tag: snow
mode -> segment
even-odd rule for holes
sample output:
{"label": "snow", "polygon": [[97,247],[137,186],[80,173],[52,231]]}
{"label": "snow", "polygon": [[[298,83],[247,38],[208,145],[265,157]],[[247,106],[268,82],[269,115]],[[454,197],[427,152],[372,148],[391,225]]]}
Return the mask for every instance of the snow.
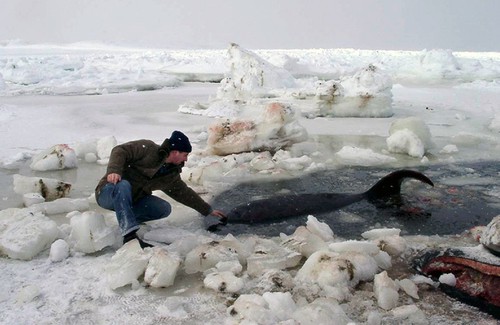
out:
{"label": "snow", "polygon": [[[193,150],[181,177],[208,200],[228,186],[242,180],[294,176],[317,170],[364,166],[415,167],[485,160],[500,161],[500,53],[470,53],[438,49],[415,51],[369,51],[350,49],[249,50],[232,43],[227,50],[152,50],[76,44],[63,46],[31,45],[10,42],[0,44],[0,182],[0,250],[1,254],[0,308],[4,323],[153,323],[158,322],[220,324],[256,323],[261,324],[329,324],[333,318],[340,323],[453,323],[453,316],[428,301],[429,293],[420,288],[437,285],[430,279],[397,269],[415,252],[434,245],[454,245],[453,238],[429,236],[414,238],[402,235],[401,229],[373,226],[373,230],[360,233],[360,240],[347,240],[314,216],[309,216],[306,223],[279,237],[265,238],[253,234],[223,237],[204,230],[199,215],[173,201],[173,213],[169,218],[148,224],[139,231],[141,236],[158,247],[142,250],[136,240],[122,245],[114,213],[96,207],[93,191],[116,144],[144,137],[160,143],[176,128],[185,131],[193,142]],[[453,186],[492,184],[496,179],[476,176],[473,171],[465,170],[461,175],[440,181]],[[498,247],[498,222],[488,227],[481,240],[492,248]],[[460,306],[464,321],[490,320],[489,316],[467,306]],[[441,282],[451,283],[452,279],[444,277]]]}

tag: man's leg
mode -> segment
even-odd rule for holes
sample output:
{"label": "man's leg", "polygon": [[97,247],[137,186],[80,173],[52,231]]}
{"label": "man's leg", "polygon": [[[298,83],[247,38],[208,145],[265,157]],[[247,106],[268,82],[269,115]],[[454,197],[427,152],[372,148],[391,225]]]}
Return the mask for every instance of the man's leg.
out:
{"label": "man's leg", "polygon": [[166,201],[155,196],[150,195],[143,198],[134,204],[132,201],[132,192],[130,182],[123,180],[115,184],[109,183],[104,186],[96,199],[98,204],[105,209],[115,210],[121,232],[124,239],[124,243],[134,239],[138,240],[142,248],[153,246],[150,244],[146,243],[137,237],[136,233],[139,228],[140,223],[167,217],[171,211],[171,205]]}
{"label": "man's leg", "polygon": [[132,210],[136,217],[137,222],[141,223],[149,221],[156,220],[167,217],[171,212],[171,205],[166,201],[156,196],[152,195],[149,195],[142,198],[137,202],[133,205]]}
{"label": "man's leg", "polygon": [[127,180],[122,180],[115,184],[109,183],[104,186],[96,199],[98,204],[103,208],[115,211],[122,237],[130,233],[135,232],[139,229],[139,223],[133,210],[132,193],[132,189],[130,184]]}

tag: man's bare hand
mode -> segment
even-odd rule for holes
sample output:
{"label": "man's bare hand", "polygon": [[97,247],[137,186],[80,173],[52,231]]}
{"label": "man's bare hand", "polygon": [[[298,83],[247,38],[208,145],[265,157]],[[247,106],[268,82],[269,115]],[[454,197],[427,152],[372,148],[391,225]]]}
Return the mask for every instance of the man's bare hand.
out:
{"label": "man's bare hand", "polygon": [[120,175],[115,173],[110,173],[112,174],[107,175],[107,180],[110,184],[111,183],[115,184],[122,180]]}

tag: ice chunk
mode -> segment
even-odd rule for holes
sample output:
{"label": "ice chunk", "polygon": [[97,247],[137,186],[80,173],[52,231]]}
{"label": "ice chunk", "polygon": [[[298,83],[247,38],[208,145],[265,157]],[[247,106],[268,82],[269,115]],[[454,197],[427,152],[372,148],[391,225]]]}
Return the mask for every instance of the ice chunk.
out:
{"label": "ice chunk", "polygon": [[247,271],[250,276],[258,276],[262,274],[267,270],[272,269],[276,269],[281,270],[297,266],[302,258],[301,254],[279,245],[273,241],[268,239],[260,239],[257,243],[252,254],[247,259]]}
{"label": "ice chunk", "polygon": [[329,245],[329,249],[335,252],[340,252],[338,253],[347,252],[354,252],[365,253],[373,256],[377,255],[380,251],[379,247],[374,243],[365,241],[349,240],[347,241],[331,243]]}
{"label": "ice chunk", "polygon": [[315,252],[321,250],[327,250],[328,246],[326,242],[320,237],[312,232],[304,226],[299,226],[292,235],[288,236],[282,235],[283,242],[282,243],[283,246],[291,249],[300,253],[306,257],[310,256]]}
{"label": "ice chunk", "polygon": [[243,294],[238,297],[232,306],[228,308],[228,314],[232,316],[240,324],[275,324],[280,321],[273,311],[268,308],[268,303],[262,296],[255,294]]}
{"label": "ice chunk", "polygon": [[31,205],[29,209],[31,211],[36,211],[41,212],[47,215],[51,215],[67,213],[75,211],[85,211],[89,209],[89,201],[86,199],[79,199],[62,198],[49,202],[44,202]]}
{"label": "ice chunk", "polygon": [[404,253],[407,247],[407,245],[406,241],[403,237],[397,236],[387,236],[376,239],[372,242],[376,243],[379,248],[387,253],[392,256],[399,256],[403,253]]}
{"label": "ice chunk", "polygon": [[267,292],[262,295],[268,305],[268,308],[274,312],[276,316],[280,321],[284,321],[290,319],[290,316],[297,308],[295,303],[290,292]]}
{"label": "ice chunk", "polygon": [[99,159],[97,162],[100,164],[106,164],[109,159],[112,150],[117,144],[117,142],[114,136],[109,136],[98,139],[97,142],[96,146],[97,156]]}
{"label": "ice chunk", "polygon": [[265,151],[265,152],[260,153],[254,158],[250,161],[250,166],[254,169],[260,171],[271,169],[275,167],[275,163],[272,159],[272,157],[269,151]]}
{"label": "ice chunk", "polygon": [[[210,242],[214,239],[208,237],[191,234],[187,234],[183,237],[175,239],[169,246],[170,250],[177,252],[181,256],[186,256],[189,252],[193,250],[198,246],[208,242]],[[147,232],[144,237],[147,240],[151,240],[161,242],[168,242],[169,239],[162,236],[149,236],[150,232]],[[161,231],[154,230],[155,234],[161,233]],[[184,233],[181,230],[180,233]]]}
{"label": "ice chunk", "polygon": [[354,251],[345,251],[340,254],[333,252],[320,251],[312,255],[304,264],[297,274],[296,278],[304,282],[314,282],[320,284],[321,287],[328,286],[343,285],[343,284],[351,286],[355,285],[360,281],[365,281],[372,280],[375,274],[378,270],[378,266],[374,258],[367,254]]}
{"label": "ice chunk", "polygon": [[145,271],[144,279],[146,283],[153,287],[167,287],[173,285],[177,272],[182,262],[180,257],[172,253],[167,252],[164,250],[154,247],[152,255]]}
{"label": "ice chunk", "polygon": [[58,237],[59,231],[55,222],[51,220],[41,213],[32,213],[24,209],[17,212],[17,217],[11,217],[16,221],[7,224],[0,236],[0,250],[13,259],[29,260],[49,247]]}
{"label": "ice chunk", "polygon": [[326,83],[327,88],[321,87],[316,95],[319,115],[324,116],[361,117],[388,117],[392,115],[392,81],[390,75],[375,66],[371,64],[366,67],[356,72],[353,76],[345,78],[341,83],[331,82]]}
{"label": "ice chunk", "polygon": [[223,272],[227,271],[232,273],[236,275],[241,273],[243,269],[243,267],[239,261],[235,261],[233,260],[231,261],[224,261],[218,262],[215,266],[215,267],[219,272]]}
{"label": "ice chunk", "polygon": [[429,78],[445,78],[451,76],[459,70],[461,69],[461,66],[451,50],[435,49],[430,50],[426,50],[422,51],[422,54],[420,59],[421,69],[425,76]]}
{"label": "ice chunk", "polygon": [[374,276],[374,290],[375,296],[377,300],[378,306],[386,310],[392,309],[396,307],[399,299],[398,288],[396,284],[388,275],[386,271],[384,271]]}
{"label": "ice chunk", "polygon": [[23,195],[23,200],[24,206],[28,207],[33,205],[36,204],[42,203],[46,200],[45,199],[40,193],[27,193]]}
{"label": "ice chunk", "polygon": [[459,151],[456,145],[450,144],[449,144],[445,146],[440,150],[440,153],[448,154],[457,153]]}
{"label": "ice chunk", "polygon": [[209,152],[216,155],[225,155],[253,151],[260,151],[269,150],[276,151],[282,148],[307,139],[307,133],[305,129],[297,123],[295,110],[291,107],[282,103],[275,102],[266,105],[264,108],[257,112],[256,116],[246,119],[237,119],[218,122],[209,127],[209,134],[207,142]]}
{"label": "ice chunk", "polygon": [[70,147],[66,144],[58,144],[41,152],[33,157],[30,166],[31,170],[42,171],[57,170],[77,167],[77,157],[75,151]]}
{"label": "ice chunk", "polygon": [[433,146],[431,133],[429,129],[421,119],[417,117],[408,117],[408,118],[396,120],[391,126],[389,132],[390,136],[386,140],[389,152],[404,153],[417,158],[422,158],[427,150]]}
{"label": "ice chunk", "polygon": [[229,234],[221,240],[221,244],[229,248],[230,248],[238,254],[238,260],[242,265],[246,264],[246,260],[252,253],[257,242],[256,237],[251,237],[243,238],[240,240],[235,237],[231,234]]}
{"label": "ice chunk", "polygon": [[216,272],[210,273],[205,277],[204,282],[204,286],[208,288],[218,292],[233,293],[237,293],[242,289],[244,285],[244,281],[240,278],[235,276],[232,272],[228,271],[223,271],[221,272]]}
{"label": "ice chunk", "polygon": [[344,164],[352,164],[364,166],[370,166],[386,164],[397,161],[397,159],[393,157],[375,152],[371,149],[361,148],[350,146],[344,146],[335,154],[341,161]]}
{"label": "ice chunk", "polygon": [[492,220],[486,227],[483,231],[480,239],[480,243],[489,248],[497,252],[500,252],[500,214],[494,218]]}
{"label": "ice chunk", "polygon": [[14,191],[18,194],[22,195],[28,193],[38,193],[42,195],[46,200],[52,200],[64,197],[68,195],[71,188],[71,184],[58,180],[49,178],[31,177],[24,176],[17,174],[13,175],[14,185]]}
{"label": "ice chunk", "polygon": [[300,307],[292,314],[292,318],[302,325],[334,324],[339,325],[345,325],[353,323],[346,314],[342,308],[335,299],[323,298],[318,298],[311,303]]}
{"label": "ice chunk", "polygon": [[49,259],[53,262],[58,262],[62,261],[68,257],[70,251],[68,243],[64,240],[63,239],[59,239],[52,243],[50,250]]}
{"label": "ice chunk", "polygon": [[434,282],[431,278],[421,275],[414,275],[409,279],[412,281],[416,284],[427,284],[434,287],[438,287],[439,286],[439,282]]}
{"label": "ice chunk", "polygon": [[366,324],[369,325],[378,325],[382,324],[382,315],[377,311],[370,311],[367,318]]}
{"label": "ice chunk", "polygon": [[326,242],[334,240],[333,239],[334,234],[331,228],[326,223],[318,221],[318,219],[311,215],[310,214],[307,218],[306,225],[307,229],[312,233],[318,236]]}
{"label": "ice chunk", "polygon": [[429,323],[424,313],[415,305],[405,305],[407,306],[402,306],[394,308],[391,312],[397,320],[399,322],[402,324],[423,325],[428,325]]}
{"label": "ice chunk", "polygon": [[85,158],[87,154],[92,154],[97,157],[97,139],[92,139],[84,141],[76,143],[73,147],[78,158]]}
{"label": "ice chunk", "polygon": [[353,266],[354,275],[351,281],[352,286],[359,281],[371,281],[375,275],[378,270],[378,266],[374,258],[366,253],[352,252],[346,252],[341,255],[348,260]]}
{"label": "ice chunk", "polygon": [[311,284],[316,284],[326,292],[328,297],[334,297],[339,300],[344,300],[349,293],[349,288],[351,284],[351,281],[356,282],[354,272],[354,265],[347,259],[340,256],[336,253],[328,251],[318,251],[310,256],[298,271],[295,277],[295,281],[303,284],[307,286]]}
{"label": "ice chunk", "polygon": [[408,279],[403,279],[401,280],[396,280],[396,283],[402,288],[404,292],[413,298],[418,299],[419,299],[418,291],[418,287],[416,285],[412,280]]}
{"label": "ice chunk", "polygon": [[75,250],[85,253],[93,253],[99,251],[108,246],[112,246],[115,241],[115,235],[114,230],[106,225],[104,219],[103,215],[93,211],[88,211],[81,213],[76,211],[67,216],[71,218],[70,223],[72,228],[70,238],[73,241]]}
{"label": "ice chunk", "polygon": [[392,260],[390,255],[386,252],[381,250],[378,255],[373,256],[374,259],[379,267],[380,268],[383,270],[387,270],[391,268],[392,266]]}
{"label": "ice chunk", "polygon": [[273,65],[252,52],[242,48],[236,44],[231,44],[228,51],[229,55],[230,71],[221,84],[217,92],[217,99],[225,99],[245,101],[257,97],[267,97],[270,91],[292,87],[295,85],[295,80],[289,72]]}
{"label": "ice chunk", "polygon": [[282,159],[276,160],[276,165],[281,168],[289,171],[293,171],[302,170],[306,168],[311,165],[313,161],[311,160],[313,159],[308,156],[304,155],[300,157],[291,157],[286,159]]}
{"label": "ice chunk", "polygon": [[373,240],[388,236],[399,236],[401,231],[400,229],[394,228],[381,228],[379,229],[374,229],[367,231],[364,232],[360,235],[364,238],[369,240]]}
{"label": "ice chunk", "polygon": [[284,292],[291,291],[295,285],[292,277],[290,273],[286,271],[278,270],[275,269],[266,271],[261,277],[255,279],[254,286],[254,292],[262,293],[267,292]]}
{"label": "ice chunk", "polygon": [[456,285],[456,280],[457,282],[455,275],[452,273],[445,273],[440,275],[438,280],[439,282],[453,287]]}
{"label": "ice chunk", "polygon": [[123,245],[112,257],[106,268],[107,279],[109,287],[114,290],[129,284],[136,288],[139,284],[137,279],[145,272],[149,260],[151,256],[151,250],[147,249],[143,250],[137,240],[131,240]]}
{"label": "ice chunk", "polygon": [[203,272],[214,267],[218,262],[225,261],[239,261],[238,254],[235,249],[223,245],[218,241],[212,241],[212,242],[198,246],[189,252],[186,256],[184,264],[185,270],[186,273],[191,274],[199,272]]}

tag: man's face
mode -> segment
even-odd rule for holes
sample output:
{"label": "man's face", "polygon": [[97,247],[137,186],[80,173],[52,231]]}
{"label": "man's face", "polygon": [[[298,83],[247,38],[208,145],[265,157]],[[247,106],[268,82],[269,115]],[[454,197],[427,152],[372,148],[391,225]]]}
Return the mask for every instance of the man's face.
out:
{"label": "man's face", "polygon": [[171,163],[177,165],[179,165],[187,161],[189,153],[175,150],[172,150],[166,160],[166,162]]}

